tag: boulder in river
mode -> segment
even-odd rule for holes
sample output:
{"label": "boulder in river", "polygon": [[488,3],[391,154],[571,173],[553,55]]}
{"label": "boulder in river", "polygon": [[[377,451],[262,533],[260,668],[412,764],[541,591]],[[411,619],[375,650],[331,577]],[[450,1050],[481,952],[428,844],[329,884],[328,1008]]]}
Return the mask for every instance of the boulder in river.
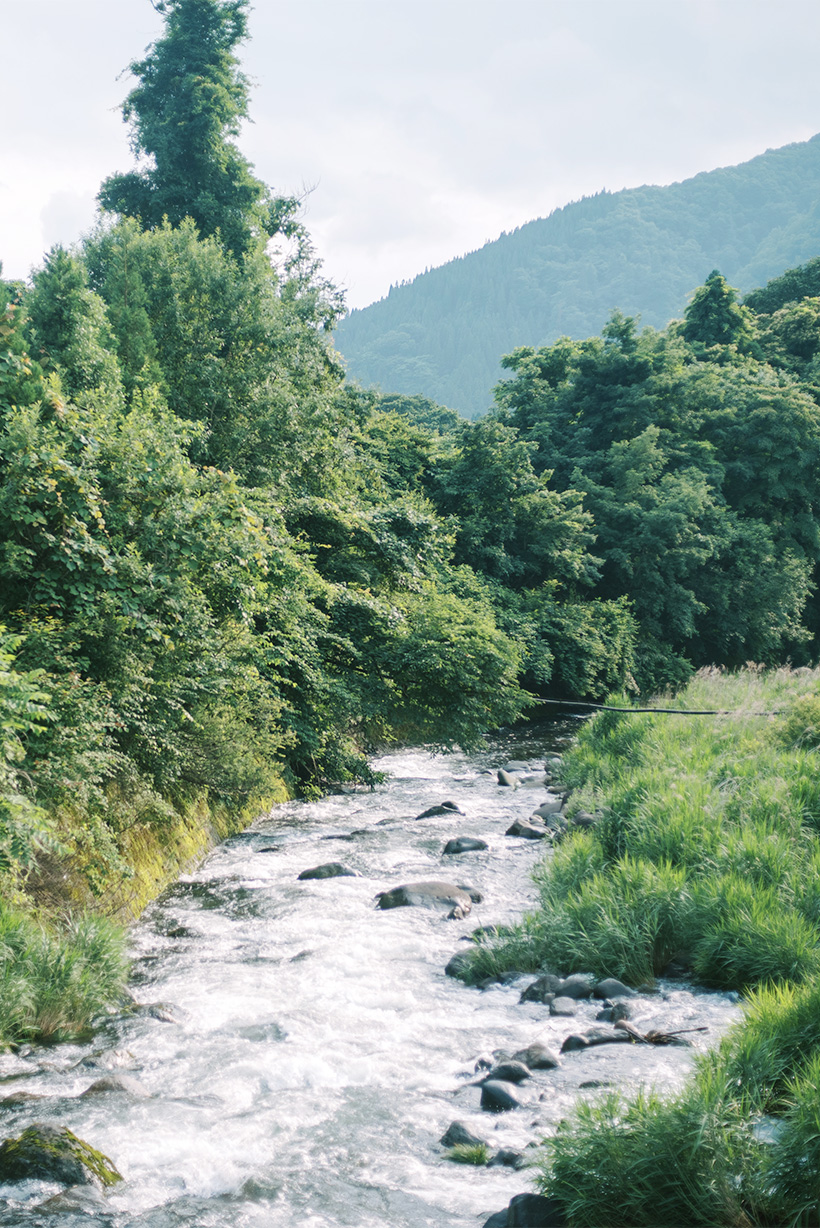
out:
{"label": "boulder in river", "polygon": [[515,777],[515,776],[503,769],[498,769],[497,776],[498,784],[501,786],[513,788],[518,788],[519,782]]}
{"label": "boulder in river", "polygon": [[546,827],[542,824],[535,823],[531,820],[525,819],[517,819],[506,831],[505,835],[520,837],[528,839],[545,839],[549,833]]}
{"label": "boulder in river", "polygon": [[562,983],[562,979],[553,973],[547,973],[539,977],[524,990],[520,997],[520,1002],[530,1001],[544,1003],[552,1001],[557,994]]}
{"label": "boulder in river", "polygon": [[558,796],[550,798],[537,807],[534,814],[542,818],[546,818],[560,813],[564,803],[562,797]]}
{"label": "boulder in river", "polygon": [[464,974],[469,968],[472,962],[471,951],[458,951],[449,960],[445,968],[445,974],[456,979],[461,979]]}
{"label": "boulder in river", "polygon": [[532,1077],[532,1071],[520,1060],[509,1059],[498,1063],[492,1067],[480,1082],[482,1084],[491,1080],[497,1080],[518,1084]]}
{"label": "boulder in river", "polygon": [[443,850],[443,855],[458,855],[466,852],[487,850],[489,846],[485,841],[478,838],[463,836],[448,841]]}
{"label": "boulder in river", "polygon": [[535,1042],[513,1054],[513,1059],[522,1062],[531,1070],[556,1069],[560,1064],[560,1059],[557,1053],[540,1042]]}
{"label": "boulder in river", "polygon": [[406,884],[378,894],[376,898],[378,909],[389,909],[408,906],[418,906],[432,908],[450,908],[449,917],[453,919],[460,919],[468,915],[473,903],[480,903],[483,898],[480,892],[466,885],[457,885],[444,881],[433,880]]}
{"label": "boulder in river", "polygon": [[508,1205],[506,1222],[507,1228],[565,1228],[567,1220],[559,1200],[552,1196],[524,1193],[514,1197]]}
{"label": "boulder in river", "polygon": [[620,981],[614,978],[606,978],[596,984],[593,992],[596,999],[614,999],[635,996],[635,991],[624,984]]}
{"label": "boulder in river", "polygon": [[551,1016],[564,1017],[575,1017],[577,1009],[576,1000],[566,996],[557,996],[549,1003],[549,1011]]}
{"label": "boulder in river", "polygon": [[302,871],[298,876],[298,880],[305,880],[324,879],[338,877],[362,877],[358,872],[338,862],[330,862]]}
{"label": "boulder in river", "polygon": [[122,1177],[109,1158],[79,1138],[67,1128],[44,1123],[33,1123],[16,1138],[7,1138],[0,1146],[0,1182],[13,1182],[32,1179],[56,1182],[67,1185],[92,1185],[102,1190],[121,1181]]}
{"label": "boulder in river", "polygon": [[501,1080],[488,1080],[482,1084],[481,1101],[481,1108],[486,1111],[496,1113],[508,1111],[521,1107],[524,1102],[520,1099],[515,1085]]}
{"label": "boulder in river", "polygon": [[574,973],[562,980],[555,992],[560,996],[578,999],[588,999],[593,995],[594,979],[591,975],[583,973]]}
{"label": "boulder in river", "polygon": [[475,1134],[461,1122],[456,1120],[452,1122],[440,1140],[441,1145],[445,1147],[453,1147],[458,1145],[475,1146],[486,1145],[486,1141]]}
{"label": "boulder in river", "polygon": [[440,804],[430,807],[420,814],[416,816],[416,820],[445,815],[464,813],[457,804],[451,801],[446,801]]}

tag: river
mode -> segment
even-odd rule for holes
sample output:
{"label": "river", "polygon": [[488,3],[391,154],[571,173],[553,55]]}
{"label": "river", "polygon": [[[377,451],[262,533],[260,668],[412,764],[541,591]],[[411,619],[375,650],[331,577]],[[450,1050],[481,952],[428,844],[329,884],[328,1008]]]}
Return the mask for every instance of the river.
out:
{"label": "river", "polygon": [[[511,1053],[537,1040],[559,1049],[565,1036],[589,1026],[601,1004],[579,1003],[577,1019],[552,1018],[546,1005],[518,1001],[527,979],[478,991],[445,976],[443,967],[476,926],[511,922],[532,906],[537,896],[529,874],[544,848],[503,834],[516,817],[528,817],[545,796],[543,783],[500,788],[494,769],[514,757],[538,766],[567,741],[572,729],[560,723],[509,735],[472,756],[405,751],[384,755],[372,765],[386,777],[376,788],[283,805],[216,849],[198,871],[167,890],[132,929],[136,1012],[113,1018],[88,1042],[0,1056],[0,1097],[24,1091],[44,1098],[4,1107],[2,1137],[14,1136],[33,1121],[60,1123],[109,1155],[126,1179],[99,1207],[75,1213],[34,1209],[59,1188],[34,1182],[0,1187],[0,1224],[5,1228],[81,1224],[93,1228],[473,1228],[532,1185],[526,1170],[459,1165],[447,1159],[438,1139],[455,1118],[497,1147],[524,1150],[553,1129],[579,1096],[600,1095],[600,1087],[678,1086],[690,1067],[693,1049],[616,1045],[565,1055],[558,1070],[541,1072],[521,1087],[525,1107],[496,1116],[481,1111],[475,1072],[477,1059],[500,1049]],[[642,1029],[706,1026],[696,1045],[713,1045],[739,1011],[731,995],[707,994],[671,981],[633,1003],[633,1019]],[[485,896],[462,921],[423,908],[375,909],[375,894],[400,883],[433,878],[472,884]],[[149,1094],[137,1097],[119,1091],[81,1099],[81,1093],[107,1071],[129,1074]],[[343,862],[361,876],[299,882],[300,871],[328,861]],[[457,835],[481,837],[489,850],[443,857],[445,840]],[[415,820],[418,813],[447,799],[465,813]]]}

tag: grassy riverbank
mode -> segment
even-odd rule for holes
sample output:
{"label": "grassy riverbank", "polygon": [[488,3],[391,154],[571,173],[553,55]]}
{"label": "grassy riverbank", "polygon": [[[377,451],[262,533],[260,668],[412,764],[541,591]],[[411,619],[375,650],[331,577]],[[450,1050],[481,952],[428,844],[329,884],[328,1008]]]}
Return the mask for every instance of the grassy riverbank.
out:
{"label": "grassy riverbank", "polygon": [[732,1225],[816,1226],[820,1215],[820,672],[807,670],[763,672],[751,669],[730,676],[705,671],[669,706],[726,711],[725,715],[694,716],[601,714],[587,724],[560,767],[561,781],[572,790],[568,809],[598,812],[597,826],[568,836],[540,868],[541,907],[510,933],[477,948],[470,974],[472,980],[511,968],[597,971],[636,983],[649,981],[673,963],[707,986],[739,989],[746,999],[744,1019],[715,1051],[698,1060],[691,1083],[670,1100],[642,1090],[632,1101],[613,1095],[581,1106],[546,1145],[539,1186],[562,1202],[572,1226]]}

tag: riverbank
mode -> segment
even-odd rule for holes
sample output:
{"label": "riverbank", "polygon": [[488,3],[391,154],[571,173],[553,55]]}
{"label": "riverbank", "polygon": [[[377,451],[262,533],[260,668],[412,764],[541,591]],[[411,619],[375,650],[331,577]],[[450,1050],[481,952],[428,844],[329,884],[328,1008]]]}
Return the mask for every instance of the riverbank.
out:
{"label": "riverbank", "polygon": [[820,1220],[820,984],[820,675],[817,671],[747,670],[731,675],[702,672],[670,706],[713,711],[709,716],[600,714],[583,727],[559,768],[560,786],[569,791],[565,814],[590,816],[585,830],[555,831],[555,852],[538,870],[539,906],[499,938],[482,938],[464,975],[473,981],[518,970],[607,972],[634,985],[662,974],[691,976],[705,985],[738,990],[744,995],[744,1015],[715,1052],[699,1057],[693,1077],[681,1093],[668,1098],[643,1089],[634,1099],[612,1094],[580,1106],[546,1142],[539,1185],[574,1228],[597,1228],[613,1221],[636,1228],[683,1225],[816,1225]]}
{"label": "riverbank", "polygon": [[96,1016],[123,1003],[129,972],[127,926],[176,879],[193,871],[218,844],[246,828],[254,819],[291,796],[283,782],[272,782],[271,791],[237,810],[208,804],[202,795],[167,806],[162,823],[138,821],[133,800],[110,790],[108,800],[112,812],[131,818],[115,829],[103,865],[92,848],[72,843],[69,833],[84,829],[75,816],[55,815],[52,822],[60,852],[42,853],[29,876],[0,907],[0,1047],[31,1041],[63,1040],[84,1035]]}

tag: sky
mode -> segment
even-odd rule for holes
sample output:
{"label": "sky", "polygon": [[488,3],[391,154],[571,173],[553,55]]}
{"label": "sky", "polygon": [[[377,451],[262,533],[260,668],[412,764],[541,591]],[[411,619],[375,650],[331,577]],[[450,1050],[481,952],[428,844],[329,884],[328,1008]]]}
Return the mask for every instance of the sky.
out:
{"label": "sky", "polygon": [[[250,14],[250,40],[240,49],[243,69],[252,78],[251,117],[238,142],[259,176],[277,192],[304,196],[304,219],[328,277],[345,290],[349,307],[364,307],[398,284],[586,194],[647,184],[668,184],[820,133],[820,7],[815,0],[558,0],[257,0]],[[126,69],[162,31],[162,19],[149,0],[0,0],[3,100],[0,127],[0,259],[5,277],[27,277],[54,243],[71,244],[94,225],[96,193],[103,179],[134,164],[119,107],[134,81]]]}

